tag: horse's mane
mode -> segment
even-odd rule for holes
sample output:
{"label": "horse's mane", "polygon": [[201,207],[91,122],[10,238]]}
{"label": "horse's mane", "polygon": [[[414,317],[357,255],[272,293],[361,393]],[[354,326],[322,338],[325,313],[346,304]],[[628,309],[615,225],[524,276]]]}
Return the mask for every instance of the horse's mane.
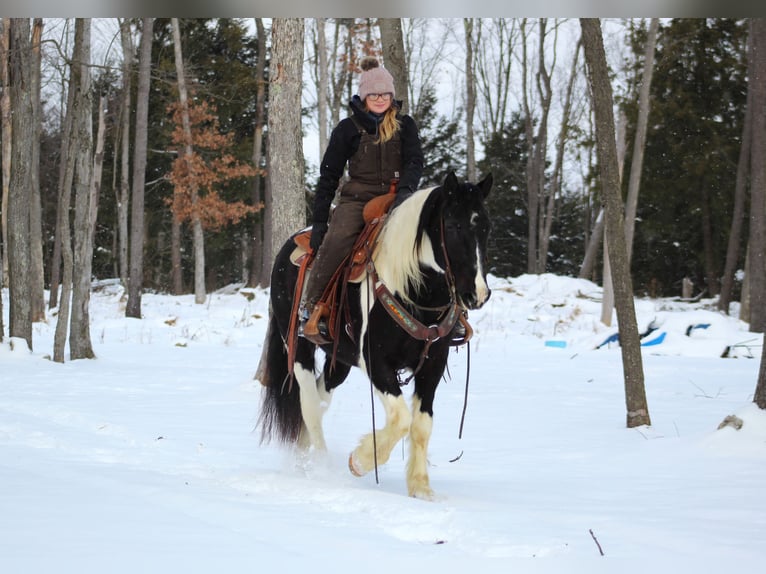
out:
{"label": "horse's mane", "polygon": [[389,214],[383,227],[373,258],[378,275],[392,293],[396,293],[405,300],[411,301],[410,294],[415,293],[423,286],[423,275],[419,267],[423,264],[437,268],[433,255],[433,250],[430,240],[421,227],[421,215],[429,197],[437,188],[433,187],[417,191]]}

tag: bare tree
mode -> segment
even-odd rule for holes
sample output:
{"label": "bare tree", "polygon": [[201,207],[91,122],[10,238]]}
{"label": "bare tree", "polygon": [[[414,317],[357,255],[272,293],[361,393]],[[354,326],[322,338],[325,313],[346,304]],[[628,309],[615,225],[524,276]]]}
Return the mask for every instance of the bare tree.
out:
{"label": "bare tree", "polygon": [[475,21],[475,47],[477,98],[479,122],[482,127],[482,136],[486,141],[493,133],[502,133],[507,118],[511,88],[512,54],[516,53],[521,29],[516,19],[496,18],[486,22],[480,18]]}
{"label": "bare tree", "polygon": [[[541,204],[545,194],[545,169],[548,134],[548,119],[552,100],[551,72],[548,68],[545,57],[545,43],[547,20],[543,18],[538,20],[538,41],[537,70],[535,74],[535,88],[538,98],[539,117],[534,119],[530,100],[531,96],[528,75],[529,59],[527,46],[529,35],[526,18],[522,21],[521,30],[523,47],[522,52],[522,73],[524,124],[527,149],[526,184],[527,188],[528,235],[527,269],[528,273],[539,273],[545,270],[540,268],[539,235],[542,215]],[[533,125],[537,119],[537,132]]]}
{"label": "bare tree", "polygon": [[766,18],[753,18],[750,29],[752,42],[753,74],[748,84],[752,89],[752,116],[751,157],[750,161],[751,175],[749,252],[750,258],[747,272],[749,276],[750,296],[750,332],[766,332]]}
{"label": "bare tree", "polygon": [[[654,65],[654,53],[659,22],[659,18],[654,18],[651,22],[645,49],[644,67],[638,101],[639,109],[629,181],[628,194],[625,209],[625,232],[629,270],[632,250],[632,245],[643,161],[650,104],[650,88]],[[608,239],[604,236],[603,279],[603,292],[601,321],[606,325],[610,325],[615,301],[614,288],[611,278],[611,262],[609,256],[609,248]],[[619,116],[617,143],[619,183],[623,182],[623,171],[627,146],[626,139],[627,118],[623,112]]]}
{"label": "bare tree", "polygon": [[[766,20],[758,18],[750,20],[749,27],[750,34],[749,65],[748,112],[752,123],[750,169],[751,167],[751,224],[749,253],[753,256],[746,268],[750,277],[751,298],[750,325],[751,331],[765,331],[766,311],[762,308],[766,304],[765,266],[766,216],[766,121],[763,116],[766,109]],[[766,336],[764,336],[760,367],[754,397],[755,404],[761,409],[766,409]],[[753,310],[757,306],[762,307],[758,311]],[[753,258],[758,258],[758,263],[753,262]],[[753,273],[758,265],[760,270]]]}
{"label": "bare tree", "polygon": [[[186,84],[179,23],[177,18],[171,18],[173,34],[176,70],[184,138],[183,155],[189,163],[192,156],[192,137],[188,106],[188,96]],[[195,303],[202,304],[206,301],[205,271],[204,232],[199,214],[195,211],[198,201],[198,190],[192,177],[191,200],[193,212],[192,219],[193,244],[195,265],[194,270],[194,283]],[[193,172],[192,165],[188,165],[189,173]]]}
{"label": "bare tree", "polygon": [[[752,104],[752,84],[749,85],[746,100],[746,104],[737,166],[733,212],[727,246],[727,251],[718,302],[718,309],[728,314],[733,292],[735,271],[737,267],[747,199],[747,190],[750,167],[750,151],[753,115]],[[752,40],[750,41],[748,51],[748,77],[753,78]]]}
{"label": "bare tree", "polygon": [[463,18],[466,52],[465,60],[466,104],[466,153],[467,157],[466,166],[466,176],[469,181],[477,181],[475,149],[474,116],[476,101],[474,67],[474,57],[473,53],[474,43],[474,18]]}
{"label": "bare tree", "polygon": [[[30,229],[30,201],[32,197],[32,155],[33,137],[15,137],[11,147],[10,178],[7,208],[8,212],[9,324],[9,336],[24,339],[32,350],[31,297],[29,287],[29,266],[31,254]],[[10,18],[9,71],[11,131],[15,134],[34,134],[31,90],[32,84],[31,72],[32,64],[32,54],[30,38],[30,22],[28,18]]]}
{"label": "bare tree", "polygon": [[117,195],[118,243],[119,276],[124,287],[128,287],[129,267],[128,262],[130,185],[129,173],[130,167],[130,129],[132,78],[134,58],[134,46],[129,19],[124,18],[119,21],[121,43],[123,56],[122,67],[122,98],[120,114],[120,180]]}
{"label": "bare tree", "polygon": [[408,64],[404,47],[401,18],[378,18],[378,24],[380,32],[384,64],[387,70],[392,74],[397,98],[402,101],[402,113],[409,114],[409,99],[407,91],[409,80]]}
{"label": "bare tree", "polygon": [[126,307],[126,317],[141,318],[141,298],[143,282],[144,208],[144,197],[148,128],[148,105],[150,82],[151,58],[151,50],[154,18],[142,18],[142,35],[139,48],[139,67],[136,106],[136,119],[133,168],[132,177],[131,210],[130,267],[128,293],[128,301]]}
{"label": "bare tree", "polygon": [[[263,134],[266,119],[265,114],[265,92],[266,82],[265,73],[266,51],[266,33],[262,18],[255,18],[258,47],[258,59],[256,65],[255,73],[257,80],[253,152],[253,165],[259,169],[254,178],[253,184],[252,201],[253,205],[265,204],[266,198],[262,196],[261,189],[262,185],[261,170],[264,163]],[[250,248],[251,258],[249,286],[260,285],[266,287],[269,282],[269,270],[263,268],[263,260],[271,258],[266,256],[267,242],[263,239],[269,236],[266,232],[266,210],[263,209],[260,216],[254,218],[251,234]],[[267,247],[270,251],[270,241]]]}
{"label": "bare tree", "polygon": [[646,400],[640,343],[633,301],[632,281],[630,276],[624,232],[623,207],[620,190],[613,113],[613,101],[599,19],[582,18],[580,22],[596,121],[596,141],[603,198],[607,216],[606,227],[609,244],[623,364],[627,413],[627,424],[628,428],[651,424]]}
{"label": "bare tree", "polygon": [[42,214],[40,188],[40,140],[42,125],[42,117],[40,95],[41,55],[41,48],[43,25],[43,18],[35,18],[33,22],[32,39],[32,55],[30,75],[31,80],[32,120],[33,129],[31,166],[32,192],[30,200],[30,272],[31,321],[36,322],[45,320],[44,273],[42,227]]}
{"label": "bare tree", "polygon": [[317,107],[319,142],[319,153],[321,157],[327,147],[329,130],[328,114],[329,74],[327,55],[326,28],[326,18],[316,18],[317,41],[316,45],[317,53],[316,63],[317,67],[318,84]]}
{"label": "bare tree", "polygon": [[[0,39],[0,82],[2,89],[0,93],[0,130],[2,134],[2,152],[0,168],[2,175],[2,201],[0,208],[2,215],[0,226],[2,230],[2,253],[0,253],[0,265],[2,269],[2,275],[7,281],[9,268],[8,257],[8,209],[11,167],[11,143],[12,139],[11,126],[11,92],[9,84],[9,71],[8,67],[9,57],[11,18],[3,18]],[[0,284],[1,288],[7,284]]]}
{"label": "bare tree", "polygon": [[[70,194],[74,171],[74,165],[70,159],[69,151],[71,138],[73,101],[74,93],[67,88],[69,79],[71,65],[67,64],[60,67],[57,80],[60,94],[60,115],[61,133],[59,168],[57,190],[57,205],[53,247],[50,268],[50,286],[49,309],[53,309],[59,306],[59,291],[63,284],[62,279],[64,256],[62,234],[62,203],[65,192]],[[70,20],[66,19],[62,28],[60,43],[62,52],[68,53]],[[56,339],[54,343],[54,350],[60,343],[61,353],[61,359],[63,363],[63,348],[65,344],[67,331],[65,327],[61,340]],[[71,274],[66,288],[71,288]],[[69,300],[66,304],[67,317],[69,312]],[[71,201],[71,195],[68,200]]]}
{"label": "bare tree", "polygon": [[[71,244],[70,214],[72,188],[74,178],[76,154],[74,148],[73,128],[75,121],[77,100],[75,84],[78,80],[79,68],[70,64],[70,86],[67,92],[67,102],[63,123],[61,147],[61,155],[58,188],[57,223],[57,237],[54,253],[54,267],[61,258],[61,297],[54,338],[53,358],[55,362],[64,363],[65,349],[69,325],[73,270],[73,256]],[[52,277],[50,305],[54,305],[59,286]],[[77,42],[74,49],[75,59],[79,49]]]}
{"label": "bare tree", "polygon": [[300,116],[304,35],[304,24],[301,18],[276,18],[271,22],[272,54],[270,62],[270,96],[268,122],[269,144],[269,178],[271,182],[273,198],[272,213],[273,231],[271,237],[272,253],[276,253],[292,232],[305,224],[305,207],[303,173],[303,160]]}
{"label": "bare tree", "polygon": [[556,214],[556,199],[560,196],[564,177],[563,168],[565,148],[568,138],[573,102],[574,88],[579,66],[579,55],[582,42],[578,39],[573,56],[564,101],[561,123],[556,145],[556,156],[551,179],[550,189],[547,195],[547,204],[544,208],[543,224],[540,228],[539,243],[539,267],[542,272],[546,269],[549,243],[554,219]]}
{"label": "bare tree", "polygon": [[75,196],[72,309],[69,342],[71,359],[94,358],[94,354],[90,335],[89,308],[92,268],[93,238],[92,219],[91,189],[93,174],[92,91],[90,77],[91,31],[91,20],[87,18],[77,18],[75,24],[75,43],[80,45],[73,62],[73,70],[78,69],[78,73],[72,75],[78,82],[73,86],[76,91],[75,102],[76,113],[73,126],[74,148],[76,160],[74,187]]}
{"label": "bare tree", "polygon": [[628,192],[625,211],[625,223],[626,243],[628,251],[628,263],[631,259],[632,248],[638,200],[650,107],[650,90],[654,66],[655,45],[659,26],[659,18],[651,18],[645,49],[644,66],[638,102],[639,108],[634,142],[632,159],[628,183]]}

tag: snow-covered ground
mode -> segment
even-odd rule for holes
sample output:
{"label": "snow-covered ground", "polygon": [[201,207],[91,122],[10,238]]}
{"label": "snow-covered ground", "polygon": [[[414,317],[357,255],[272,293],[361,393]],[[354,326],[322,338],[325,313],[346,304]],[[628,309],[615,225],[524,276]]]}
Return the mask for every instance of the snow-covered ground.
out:
{"label": "snow-covered ground", "polygon": [[[91,299],[92,338],[98,359],[52,363],[54,317],[34,327],[34,353],[7,337],[0,347],[0,573],[328,572],[548,572],[761,572],[766,559],[766,414],[752,404],[763,338],[747,331],[747,325],[715,311],[710,300],[692,304],[664,300],[636,300],[639,328],[658,327],[644,339],[643,360],[652,426],[627,430],[620,349],[614,342],[601,345],[617,330],[599,323],[601,288],[587,281],[544,275],[491,280],[493,295],[485,307],[469,316],[476,333],[471,343],[469,398],[462,440],[458,438],[468,357],[465,347],[450,354],[449,374],[437,393],[429,463],[435,503],[407,498],[404,477],[406,443],[378,473],[355,479],[347,470],[347,455],[371,424],[369,383],[356,371],[336,392],[324,421],[330,456],[302,458],[275,445],[260,445],[256,427],[261,385],[253,379],[266,327],[267,291],[230,289],[210,295],[207,305],[194,305],[192,296],[144,295],[142,320],[125,318],[123,290],[113,282],[99,283]],[[716,427],[730,413],[745,421],[741,430]]]}

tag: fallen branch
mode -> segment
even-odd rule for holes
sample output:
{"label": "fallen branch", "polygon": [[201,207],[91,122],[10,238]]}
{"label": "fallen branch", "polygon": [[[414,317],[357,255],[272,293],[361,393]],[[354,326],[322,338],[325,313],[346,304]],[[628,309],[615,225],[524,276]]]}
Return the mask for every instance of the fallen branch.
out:
{"label": "fallen branch", "polygon": [[594,541],[597,546],[601,556],[605,555],[599,542],[594,533],[592,529],[589,529],[589,532]]}

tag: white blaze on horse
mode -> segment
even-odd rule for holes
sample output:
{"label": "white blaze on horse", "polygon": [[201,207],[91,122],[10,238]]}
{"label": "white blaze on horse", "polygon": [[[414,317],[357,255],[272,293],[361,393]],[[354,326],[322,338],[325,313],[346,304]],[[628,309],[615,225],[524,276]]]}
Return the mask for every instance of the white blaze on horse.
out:
{"label": "white blaze on horse", "polygon": [[[409,495],[429,500],[434,496],[429,482],[427,456],[432,427],[434,395],[446,367],[454,326],[468,310],[480,308],[491,296],[486,280],[486,253],[490,224],[485,202],[493,182],[490,174],[477,184],[459,181],[451,172],[441,186],[419,190],[387,215],[362,277],[345,285],[337,305],[335,342],[321,346],[326,356],[318,376],[313,343],[292,333],[295,288],[300,269],[289,260],[296,247],[295,236],[291,237],[276,256],[271,277],[270,320],[263,353],[256,377],[265,385],[259,422],[264,442],[274,438],[306,449],[327,450],[322,428],[322,414],[329,404],[333,390],[345,380],[352,366],[366,372],[385,411],[385,426],[363,436],[349,458],[349,470],[360,477],[386,462],[397,443],[409,434],[410,442],[406,481]],[[406,372],[415,383],[410,410],[403,396],[399,377]]]}

